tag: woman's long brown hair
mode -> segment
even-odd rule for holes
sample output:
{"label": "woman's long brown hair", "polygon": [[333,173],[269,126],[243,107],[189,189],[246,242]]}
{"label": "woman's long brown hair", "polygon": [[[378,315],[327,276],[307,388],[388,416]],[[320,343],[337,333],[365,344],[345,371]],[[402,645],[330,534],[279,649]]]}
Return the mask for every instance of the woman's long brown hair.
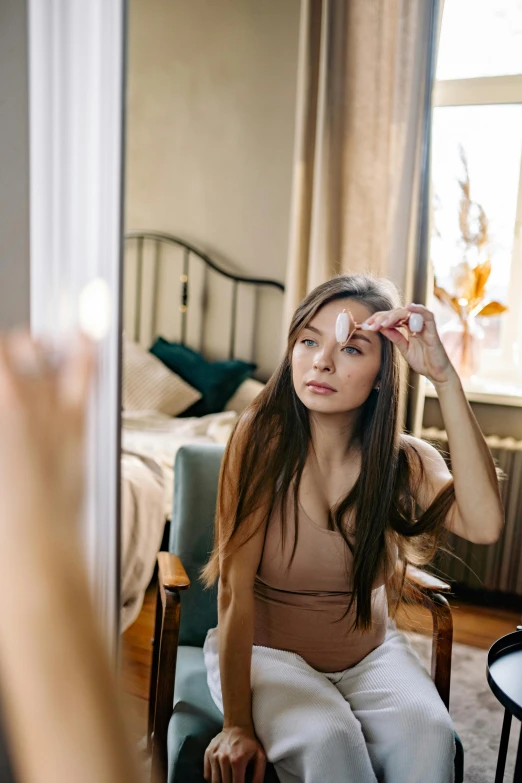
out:
{"label": "woman's long brown hair", "polygon": [[[371,628],[371,600],[372,588],[380,568],[387,565],[387,557],[397,544],[402,572],[388,583],[388,593],[396,608],[401,598],[407,564],[425,565],[432,559],[438,548],[445,519],[455,499],[453,481],[448,483],[425,512],[416,516],[415,494],[424,476],[421,459],[414,448],[400,437],[398,411],[400,378],[398,349],[381,335],[382,355],[379,377],[380,392],[372,391],[361,409],[356,435],[361,446],[361,468],[359,477],[350,492],[332,511],[332,526],[340,532],[353,555],[351,574],[353,590],[347,612],[353,604],[356,608],[354,627],[364,630]],[[283,360],[262,391],[251,404],[238,423],[247,428],[240,463],[238,487],[230,487],[229,467],[232,449],[237,448],[233,434],[226,449],[220,474],[214,551],[202,574],[203,580],[208,587],[218,579],[220,558],[225,557],[232,538],[243,544],[256,530],[242,528],[243,522],[257,509],[266,508],[265,523],[277,502],[281,502],[283,538],[286,528],[286,497],[292,491],[295,529],[293,556],[298,536],[298,489],[311,444],[309,411],[296,394],[292,379],[292,353],[299,334],[322,307],[333,300],[353,298],[373,312],[390,310],[401,305],[396,287],[388,279],[359,274],[339,276],[317,287],[303,301],[293,316],[289,331],[287,350]],[[234,517],[225,514],[225,499],[231,491],[238,500]],[[356,521],[354,538],[349,539],[345,521],[352,510]]]}

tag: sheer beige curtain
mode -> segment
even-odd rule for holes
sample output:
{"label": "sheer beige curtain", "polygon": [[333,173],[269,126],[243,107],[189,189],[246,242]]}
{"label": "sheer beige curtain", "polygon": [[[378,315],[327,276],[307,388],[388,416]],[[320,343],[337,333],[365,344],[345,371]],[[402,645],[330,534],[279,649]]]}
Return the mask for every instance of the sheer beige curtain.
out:
{"label": "sheer beige curtain", "polygon": [[[440,6],[438,0],[302,0],[299,56],[295,154],[284,323],[288,324],[295,308],[309,290],[337,273],[369,271],[392,278],[402,292],[405,300],[423,301],[427,285],[427,227],[428,148],[435,40],[437,36]],[[414,409],[408,418],[415,420]]]}

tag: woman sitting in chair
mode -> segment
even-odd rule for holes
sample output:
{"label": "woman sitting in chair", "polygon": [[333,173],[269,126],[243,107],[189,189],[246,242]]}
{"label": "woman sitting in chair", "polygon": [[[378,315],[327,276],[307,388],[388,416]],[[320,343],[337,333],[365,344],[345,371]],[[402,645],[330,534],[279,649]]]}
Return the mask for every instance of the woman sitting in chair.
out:
{"label": "woman sitting in chair", "polygon": [[[207,636],[204,652],[211,695],[224,715],[224,730],[210,743],[205,756],[205,779],[214,783],[242,783],[251,765],[254,783],[263,783],[266,758],[273,763],[281,783],[371,783],[447,783],[454,778],[454,731],[450,717],[430,677],[402,633],[387,619],[398,603],[401,589],[391,590],[397,563],[422,565],[431,561],[445,528],[474,543],[496,542],[505,523],[494,462],[469,406],[458,377],[438,337],[433,314],[423,306],[401,307],[397,290],[389,280],[363,275],[346,275],[322,284],[309,294],[296,311],[291,324],[286,355],[265,388],[240,419],[226,451],[220,477],[215,549],[203,575],[209,586],[219,577],[219,623]],[[424,441],[399,433],[398,407],[400,394],[399,352],[413,370],[430,378],[437,390],[451,453],[453,478],[439,453]]]}

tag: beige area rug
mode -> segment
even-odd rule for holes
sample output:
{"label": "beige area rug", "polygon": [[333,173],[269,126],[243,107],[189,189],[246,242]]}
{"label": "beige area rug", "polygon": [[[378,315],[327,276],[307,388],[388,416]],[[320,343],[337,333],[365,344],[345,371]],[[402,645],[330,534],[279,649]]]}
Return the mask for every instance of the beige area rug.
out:
{"label": "beige area rug", "polygon": [[[453,646],[450,703],[450,712],[457,732],[464,746],[464,783],[494,783],[504,710],[491,691],[486,677],[487,651],[454,642]],[[513,718],[504,780],[508,783],[512,782],[520,727],[519,721]],[[412,645],[427,668],[430,669],[431,653],[431,639],[415,633],[407,633]]]}

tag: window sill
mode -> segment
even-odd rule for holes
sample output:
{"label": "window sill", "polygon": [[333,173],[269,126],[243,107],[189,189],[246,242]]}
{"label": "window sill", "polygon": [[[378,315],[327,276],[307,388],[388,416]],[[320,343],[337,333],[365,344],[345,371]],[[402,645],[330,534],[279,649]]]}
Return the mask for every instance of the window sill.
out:
{"label": "window sill", "polygon": [[[472,402],[515,407],[522,407],[522,384],[513,383],[497,382],[489,380],[465,380],[462,384],[468,400]],[[437,398],[437,393],[432,383],[427,379],[425,379],[425,393],[426,397]]]}

